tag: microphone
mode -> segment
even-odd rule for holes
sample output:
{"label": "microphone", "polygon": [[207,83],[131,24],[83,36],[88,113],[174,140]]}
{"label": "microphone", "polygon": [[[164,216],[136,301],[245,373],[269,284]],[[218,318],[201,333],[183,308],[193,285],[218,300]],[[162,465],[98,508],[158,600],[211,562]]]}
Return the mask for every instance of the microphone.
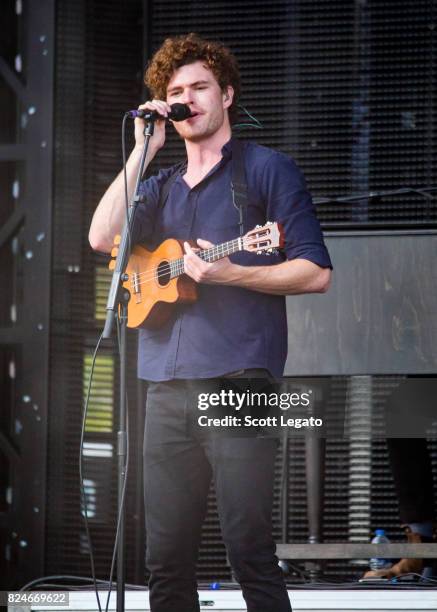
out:
{"label": "microphone", "polygon": [[[188,105],[180,103],[175,103],[170,106],[171,110],[167,118],[176,121],[182,121],[192,116],[191,111]],[[130,110],[127,114],[132,118],[141,118],[147,121],[154,121],[159,119],[163,119],[164,117],[154,110],[144,109],[138,110]]]}

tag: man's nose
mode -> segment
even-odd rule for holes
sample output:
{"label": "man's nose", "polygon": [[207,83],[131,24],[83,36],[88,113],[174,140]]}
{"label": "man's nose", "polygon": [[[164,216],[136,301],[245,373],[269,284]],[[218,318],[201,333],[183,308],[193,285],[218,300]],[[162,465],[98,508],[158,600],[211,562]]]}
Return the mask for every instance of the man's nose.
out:
{"label": "man's nose", "polygon": [[181,103],[189,105],[190,104],[193,102],[193,97],[191,88],[187,88],[183,90],[181,97]]}

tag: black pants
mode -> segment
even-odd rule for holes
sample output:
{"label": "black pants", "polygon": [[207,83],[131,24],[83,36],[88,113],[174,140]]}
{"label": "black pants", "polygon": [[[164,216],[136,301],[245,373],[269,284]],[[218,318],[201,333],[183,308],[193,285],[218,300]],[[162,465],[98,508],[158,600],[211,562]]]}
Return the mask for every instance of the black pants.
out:
{"label": "black pants", "polygon": [[[427,446],[426,439],[418,437],[393,437],[387,439],[387,444],[394,481],[399,503],[400,517],[402,523],[425,522],[434,520],[433,480],[431,458]],[[387,425],[390,435],[396,435],[397,429],[404,436],[416,429],[415,435],[420,434],[420,428],[428,425],[432,422],[437,400],[437,379],[409,378],[400,384],[387,401]]]}
{"label": "black pants", "polygon": [[200,413],[194,401],[192,382],[176,380],[164,383],[148,383],[144,454],[144,477],[147,549],[146,564],[151,574],[149,585],[150,604],[153,612],[198,612],[199,606],[195,573],[201,528],[206,512],[206,503],[211,477],[214,481],[222,534],[230,562],[241,587],[249,612],[290,612],[291,608],[285,585],[275,552],[271,521],[274,467],[277,440],[250,435],[245,437],[209,427],[199,428],[197,422]]}

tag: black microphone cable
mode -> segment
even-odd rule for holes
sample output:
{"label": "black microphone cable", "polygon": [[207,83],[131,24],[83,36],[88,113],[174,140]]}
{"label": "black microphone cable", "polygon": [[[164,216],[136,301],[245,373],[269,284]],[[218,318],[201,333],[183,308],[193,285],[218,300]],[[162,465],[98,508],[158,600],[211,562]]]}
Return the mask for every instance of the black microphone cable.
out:
{"label": "black microphone cable", "polygon": [[[113,576],[117,554],[118,542],[120,534],[121,520],[124,510],[129,467],[129,413],[128,394],[126,393],[125,402],[126,400],[126,461],[124,469],[125,474],[117,522],[115,539],[114,543],[108,587],[107,602],[106,600],[105,612],[108,612],[110,600],[110,597],[113,585]],[[120,327],[118,316],[116,320],[117,328],[117,339],[119,354],[121,356]]]}
{"label": "black microphone cable", "polygon": [[[113,577],[115,566],[121,522],[121,517],[124,511],[125,497],[128,476],[129,462],[129,413],[128,394],[126,394],[126,462],[124,471],[125,475],[118,516],[109,578],[108,585],[108,593],[104,612],[108,612],[110,597],[114,583],[113,582]],[[122,154],[124,185],[125,209],[126,221],[128,233],[128,253],[130,254],[132,245],[131,230],[129,222],[129,203],[127,179],[126,165],[127,161],[126,148],[126,120],[131,117],[128,111],[123,115],[122,128]],[[120,322],[118,316],[116,319],[117,341],[119,354],[121,357],[120,328]],[[96,589],[96,596],[98,600],[99,612],[101,612],[99,596]]]}
{"label": "black microphone cable", "polygon": [[[79,465],[79,471],[81,498],[86,535],[89,551],[92,579],[99,612],[102,612],[101,602],[100,600],[97,583],[103,584],[108,584],[108,593],[104,612],[108,612],[112,588],[114,584],[113,577],[117,551],[119,537],[122,512],[124,508],[129,467],[129,416],[128,397],[126,393],[126,453],[125,476],[121,498],[112,556],[109,581],[97,580],[96,576],[93,547],[89,527],[87,498],[84,484],[83,467],[83,451],[86,421],[90,396],[95,365],[97,355],[103,336],[103,331],[98,341],[93,355],[86,396],[83,416],[80,442]],[[119,321],[117,317],[117,330],[118,348],[120,353]]]}
{"label": "black microphone cable", "polygon": [[85,526],[86,535],[89,551],[91,570],[94,587],[96,595],[99,612],[102,612],[98,591],[95,569],[94,556],[88,520],[88,510],[86,494],[84,483],[83,471],[83,451],[85,432],[86,421],[94,371],[97,354],[103,337],[103,331],[99,338],[93,354],[86,395],[83,414],[82,423],[80,442],[79,457],[79,475],[80,485],[81,505],[83,509],[83,515]]}
{"label": "black microphone cable", "polygon": [[[104,612],[108,612],[110,597],[113,585],[113,577],[120,530],[120,521],[124,505],[129,463],[129,439],[128,398],[126,394],[126,419],[127,423],[126,442],[126,453],[125,477],[120,506],[120,511],[118,517],[110,571],[109,581],[103,581],[96,578],[94,555],[88,519],[88,511],[87,498],[84,483],[83,449],[84,443],[86,420],[87,416],[96,359],[97,355],[103,336],[103,331],[99,338],[93,354],[87,390],[84,407],[81,432],[79,456],[79,469],[80,489],[87,543],[89,551],[92,580],[96,597],[99,612],[102,612],[102,608],[97,583],[104,584],[108,584],[108,594]],[[128,252],[130,253],[132,241],[130,227],[128,223],[128,210],[129,204],[126,165],[127,160],[126,149],[126,120],[130,117],[129,112],[124,114],[122,124],[122,151],[123,167],[125,208],[126,220],[128,231]],[[117,316],[117,335],[118,349],[120,354],[119,320]]]}
{"label": "black microphone cable", "polygon": [[123,165],[124,187],[125,209],[125,222],[127,226],[128,236],[128,252],[130,255],[132,242],[130,223],[129,225],[129,200],[127,180],[127,173],[126,166],[127,162],[126,145],[126,121],[130,116],[129,112],[126,112],[123,117],[122,126],[121,144],[122,148],[122,161]]}

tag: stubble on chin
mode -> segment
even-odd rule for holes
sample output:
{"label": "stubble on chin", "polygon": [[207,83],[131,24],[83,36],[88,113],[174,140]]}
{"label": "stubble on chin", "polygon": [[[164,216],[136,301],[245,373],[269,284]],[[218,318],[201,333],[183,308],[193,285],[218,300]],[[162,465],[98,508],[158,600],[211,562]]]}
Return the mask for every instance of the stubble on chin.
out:
{"label": "stubble on chin", "polygon": [[211,136],[218,130],[219,130],[223,122],[223,121],[215,120],[205,126],[205,127],[197,129],[196,128],[192,129],[187,125],[187,129],[182,126],[178,126],[179,130],[175,127],[176,131],[177,131],[180,138],[192,142],[200,142],[205,139]]}
{"label": "stubble on chin", "polygon": [[182,131],[177,130],[178,135],[181,140],[192,142],[199,142],[210,136],[209,132],[202,131],[198,132],[186,130],[180,130]]}

